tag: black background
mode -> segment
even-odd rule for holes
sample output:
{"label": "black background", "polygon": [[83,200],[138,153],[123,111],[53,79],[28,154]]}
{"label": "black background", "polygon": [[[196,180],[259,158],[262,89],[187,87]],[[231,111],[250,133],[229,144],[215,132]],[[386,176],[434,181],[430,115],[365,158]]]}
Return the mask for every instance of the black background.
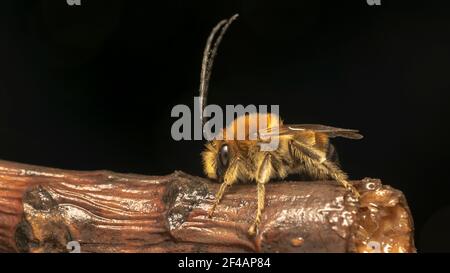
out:
{"label": "black background", "polygon": [[200,153],[203,141],[173,141],[169,132],[175,119],[170,117],[171,108],[177,104],[193,105],[193,96],[197,95],[201,57],[205,41],[212,27],[220,20],[238,12],[240,16],[227,33],[220,48],[211,84],[209,102],[221,105],[232,104],[279,104],[283,119],[288,123],[319,123],[341,127],[360,129],[365,136],[362,141],[336,140],[343,167],[352,178],[375,177],[405,193],[413,213],[416,227],[416,244],[420,252],[450,251],[450,183],[448,176],[449,100],[450,28],[449,9],[440,1],[383,1],[380,7],[366,5],[366,0],[340,1],[264,1],[258,0],[194,1],[173,0],[162,3],[147,1],[82,0],[81,7],[68,6],[65,0],[2,1],[0,12],[0,159],[62,168],[89,170],[100,169],[147,174],[166,174],[178,169],[201,176]]}

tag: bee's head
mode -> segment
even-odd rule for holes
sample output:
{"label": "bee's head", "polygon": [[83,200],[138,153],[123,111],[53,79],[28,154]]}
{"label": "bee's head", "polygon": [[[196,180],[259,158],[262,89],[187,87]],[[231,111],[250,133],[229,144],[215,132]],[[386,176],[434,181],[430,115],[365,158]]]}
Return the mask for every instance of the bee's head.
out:
{"label": "bee's head", "polygon": [[226,171],[229,166],[232,156],[233,150],[231,145],[225,141],[221,140],[215,140],[206,144],[206,149],[202,152],[203,168],[205,173],[209,178],[213,179],[223,180],[223,177]]}

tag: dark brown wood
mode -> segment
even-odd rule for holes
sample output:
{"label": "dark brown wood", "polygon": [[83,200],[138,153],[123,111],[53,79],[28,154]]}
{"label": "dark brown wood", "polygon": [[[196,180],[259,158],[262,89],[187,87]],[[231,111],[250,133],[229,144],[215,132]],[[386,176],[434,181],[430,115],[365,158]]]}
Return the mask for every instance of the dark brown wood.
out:
{"label": "dark brown wood", "polygon": [[147,176],[132,174],[120,174],[108,171],[71,171],[0,161],[0,252],[68,252],[68,242],[79,242],[81,252],[415,252],[413,240],[413,222],[405,199],[402,193],[374,179],[365,179],[353,182],[362,194],[360,201],[355,200],[333,181],[311,182],[270,182],[267,187],[266,207],[258,235],[254,237],[248,235],[247,230],[253,219],[256,207],[256,187],[252,185],[234,185],[218,207],[212,219],[207,217],[207,212],[213,201],[218,184],[177,171],[167,176]]}

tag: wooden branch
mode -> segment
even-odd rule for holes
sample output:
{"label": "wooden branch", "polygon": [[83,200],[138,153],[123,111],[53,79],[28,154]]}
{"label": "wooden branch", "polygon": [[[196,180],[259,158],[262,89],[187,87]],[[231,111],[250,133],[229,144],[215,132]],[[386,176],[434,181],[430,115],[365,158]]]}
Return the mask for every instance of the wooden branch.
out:
{"label": "wooden branch", "polygon": [[219,184],[178,171],[166,176],[147,176],[131,174],[120,174],[107,171],[69,171],[0,161],[0,252],[68,252],[68,242],[77,241],[83,252],[287,252],[415,252],[413,240],[413,222],[405,199],[402,193],[388,186],[383,186],[378,179],[366,179],[353,182],[363,195],[358,203],[334,182],[270,182],[267,187],[267,199],[259,234],[254,237],[248,235],[247,230],[254,216],[256,207],[256,187],[252,185],[234,185],[218,207],[212,220],[206,216]]}

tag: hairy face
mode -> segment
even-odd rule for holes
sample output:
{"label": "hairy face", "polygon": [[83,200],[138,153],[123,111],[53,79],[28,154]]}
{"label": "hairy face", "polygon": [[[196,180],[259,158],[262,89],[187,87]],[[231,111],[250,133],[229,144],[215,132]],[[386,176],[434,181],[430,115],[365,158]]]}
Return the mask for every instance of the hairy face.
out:
{"label": "hairy face", "polygon": [[206,148],[202,154],[204,173],[210,178],[219,180],[221,183],[226,175],[228,180],[240,180],[244,182],[247,181],[252,180],[254,176],[253,173],[255,164],[253,161],[259,158],[254,154],[258,154],[259,147],[255,141],[237,141],[215,140],[206,144]]}

